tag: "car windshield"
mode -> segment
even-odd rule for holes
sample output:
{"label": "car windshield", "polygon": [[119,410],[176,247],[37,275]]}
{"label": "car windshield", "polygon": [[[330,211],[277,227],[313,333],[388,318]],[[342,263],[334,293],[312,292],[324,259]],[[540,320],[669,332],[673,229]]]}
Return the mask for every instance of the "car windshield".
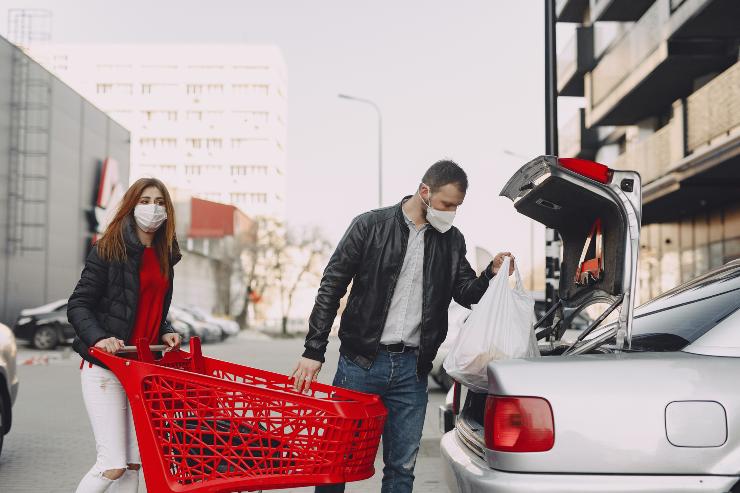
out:
{"label": "car windshield", "polygon": [[[633,325],[632,351],[678,351],[695,341],[740,308],[740,265],[733,264],[686,283],[654,299],[636,309]],[[613,337],[607,344],[614,344]]]}

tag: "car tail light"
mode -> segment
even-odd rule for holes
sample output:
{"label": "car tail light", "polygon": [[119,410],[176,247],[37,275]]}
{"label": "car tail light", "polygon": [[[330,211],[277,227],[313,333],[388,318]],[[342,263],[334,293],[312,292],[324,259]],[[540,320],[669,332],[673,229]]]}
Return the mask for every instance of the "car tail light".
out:
{"label": "car tail light", "polygon": [[561,166],[580,175],[604,184],[608,184],[611,180],[612,171],[606,166],[596,162],[574,158],[559,158],[558,161]]}
{"label": "car tail light", "polygon": [[490,449],[505,452],[543,452],[552,449],[554,442],[554,425],[552,409],[548,401],[542,398],[532,397],[511,397],[489,396],[486,401],[484,422],[486,446]]}

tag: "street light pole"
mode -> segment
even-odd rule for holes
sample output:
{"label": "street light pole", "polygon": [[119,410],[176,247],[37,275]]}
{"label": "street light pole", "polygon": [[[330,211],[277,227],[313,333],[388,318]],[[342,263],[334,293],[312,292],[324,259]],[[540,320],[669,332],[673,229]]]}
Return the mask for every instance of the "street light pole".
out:
{"label": "street light pole", "polygon": [[[556,27],[555,0],[545,0],[545,93],[546,155],[558,156],[557,96],[556,43]],[[559,234],[556,229],[546,228],[546,277],[545,296],[546,306],[548,310],[557,302],[560,277],[560,249],[561,243]],[[549,339],[552,340],[553,334],[551,333]]]}
{"label": "street light pole", "polygon": [[339,94],[338,97],[341,98],[371,105],[376,111],[378,120],[378,207],[383,207],[382,190],[382,119],[382,115],[379,106],[371,100],[359,98],[344,94]]}

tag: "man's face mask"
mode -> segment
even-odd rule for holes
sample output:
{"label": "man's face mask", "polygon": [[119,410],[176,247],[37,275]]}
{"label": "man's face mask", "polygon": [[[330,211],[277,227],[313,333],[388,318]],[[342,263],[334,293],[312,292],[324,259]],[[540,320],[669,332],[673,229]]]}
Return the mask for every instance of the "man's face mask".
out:
{"label": "man's face mask", "polygon": [[435,209],[431,206],[431,187],[423,183],[421,183],[429,189],[429,203],[425,202],[420,193],[418,194],[427,208],[426,219],[432,227],[433,227],[441,233],[447,232],[452,226],[456,213],[455,211],[443,211]]}
{"label": "man's face mask", "polygon": [[152,203],[150,204],[140,204],[135,207],[134,216],[137,224],[144,232],[151,233],[157,231],[168,217],[164,206]]}

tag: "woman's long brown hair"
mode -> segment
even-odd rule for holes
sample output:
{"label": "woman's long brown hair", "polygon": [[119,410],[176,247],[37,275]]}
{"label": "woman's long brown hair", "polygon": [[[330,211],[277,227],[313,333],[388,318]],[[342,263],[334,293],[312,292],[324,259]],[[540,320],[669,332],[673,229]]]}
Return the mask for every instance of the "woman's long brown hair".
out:
{"label": "woman's long brown hair", "polygon": [[159,261],[161,271],[164,276],[169,276],[170,258],[175,247],[175,216],[173,203],[166,187],[160,180],[153,178],[141,178],[131,185],[123,197],[115,215],[107,227],[104,234],[97,244],[98,252],[101,258],[106,261],[125,261],[127,257],[123,231],[128,216],[134,222],[133,212],[145,189],[152,186],[157,188],[162,194],[167,215],[167,219],[155,234],[153,242]]}

